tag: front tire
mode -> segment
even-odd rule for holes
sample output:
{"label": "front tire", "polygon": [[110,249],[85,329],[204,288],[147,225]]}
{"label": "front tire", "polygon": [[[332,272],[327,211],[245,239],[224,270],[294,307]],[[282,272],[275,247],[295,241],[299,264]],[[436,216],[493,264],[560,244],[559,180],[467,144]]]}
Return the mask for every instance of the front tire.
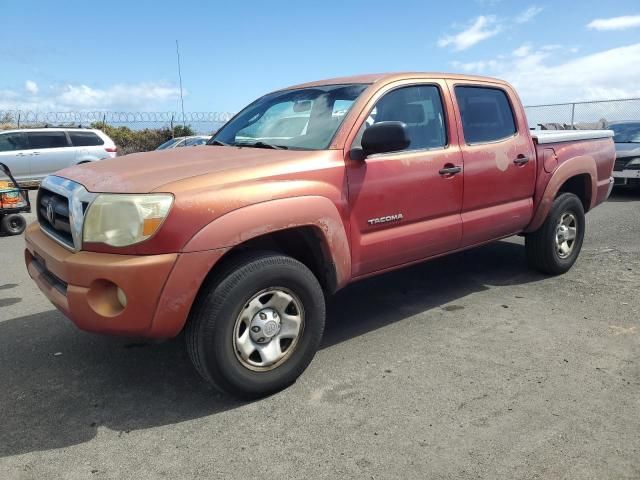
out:
{"label": "front tire", "polygon": [[325,319],[325,304],[323,292],[317,279],[305,265],[290,257],[274,253],[255,253],[238,258],[206,283],[194,306],[186,330],[187,347],[193,364],[202,377],[219,390],[244,398],[257,398],[279,391],[294,383],[307,367],[318,349],[323,335]]}
{"label": "front tire", "polygon": [[568,271],[576,261],[582,246],[585,232],[585,215],[582,203],[576,195],[571,193],[562,193],[554,201],[551,209],[545,221],[539,229],[525,237],[525,245],[528,263],[530,267],[547,274],[554,275],[562,274]]}

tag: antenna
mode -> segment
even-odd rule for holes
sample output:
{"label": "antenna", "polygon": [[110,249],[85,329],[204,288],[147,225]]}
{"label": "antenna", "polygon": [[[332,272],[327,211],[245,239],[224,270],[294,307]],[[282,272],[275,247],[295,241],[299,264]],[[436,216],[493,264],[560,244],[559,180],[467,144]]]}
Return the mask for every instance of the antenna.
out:
{"label": "antenna", "polygon": [[179,45],[178,40],[176,40],[176,47],[177,61],[179,80],[180,93],[181,107],[182,114],[183,126],[186,130],[185,114],[184,110],[183,91],[182,83],[181,68],[180,60]]}

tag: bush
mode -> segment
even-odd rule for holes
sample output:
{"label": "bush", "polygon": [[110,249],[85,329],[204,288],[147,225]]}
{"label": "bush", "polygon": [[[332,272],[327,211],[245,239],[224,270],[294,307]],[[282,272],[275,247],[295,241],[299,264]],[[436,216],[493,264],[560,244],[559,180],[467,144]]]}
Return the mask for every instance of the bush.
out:
{"label": "bush", "polygon": [[173,130],[173,134],[170,128],[153,129],[133,130],[125,126],[116,127],[100,122],[91,124],[91,128],[100,129],[112,139],[118,148],[119,155],[124,155],[129,153],[149,151],[153,150],[166,141],[174,137],[194,135],[194,131],[188,126],[176,126]]}

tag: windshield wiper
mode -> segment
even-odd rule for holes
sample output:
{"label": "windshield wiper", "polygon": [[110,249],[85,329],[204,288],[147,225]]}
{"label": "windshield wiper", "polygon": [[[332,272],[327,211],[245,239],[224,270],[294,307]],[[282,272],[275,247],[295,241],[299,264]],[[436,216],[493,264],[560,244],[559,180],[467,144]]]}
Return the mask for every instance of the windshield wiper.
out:
{"label": "windshield wiper", "polygon": [[274,149],[278,150],[283,149],[285,150],[289,148],[288,147],[280,145],[278,145],[267,143],[260,141],[256,141],[258,142],[250,143],[237,143],[234,145],[239,146],[245,147],[264,148]]}

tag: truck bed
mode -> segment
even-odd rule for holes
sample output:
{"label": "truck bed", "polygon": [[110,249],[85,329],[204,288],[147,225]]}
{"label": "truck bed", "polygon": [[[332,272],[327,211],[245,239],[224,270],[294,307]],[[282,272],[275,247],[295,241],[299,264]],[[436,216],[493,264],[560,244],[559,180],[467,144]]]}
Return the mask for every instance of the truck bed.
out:
{"label": "truck bed", "polygon": [[615,133],[611,130],[535,130],[530,132],[532,137],[538,144],[544,144],[565,142],[581,140],[587,140],[613,137]]}

